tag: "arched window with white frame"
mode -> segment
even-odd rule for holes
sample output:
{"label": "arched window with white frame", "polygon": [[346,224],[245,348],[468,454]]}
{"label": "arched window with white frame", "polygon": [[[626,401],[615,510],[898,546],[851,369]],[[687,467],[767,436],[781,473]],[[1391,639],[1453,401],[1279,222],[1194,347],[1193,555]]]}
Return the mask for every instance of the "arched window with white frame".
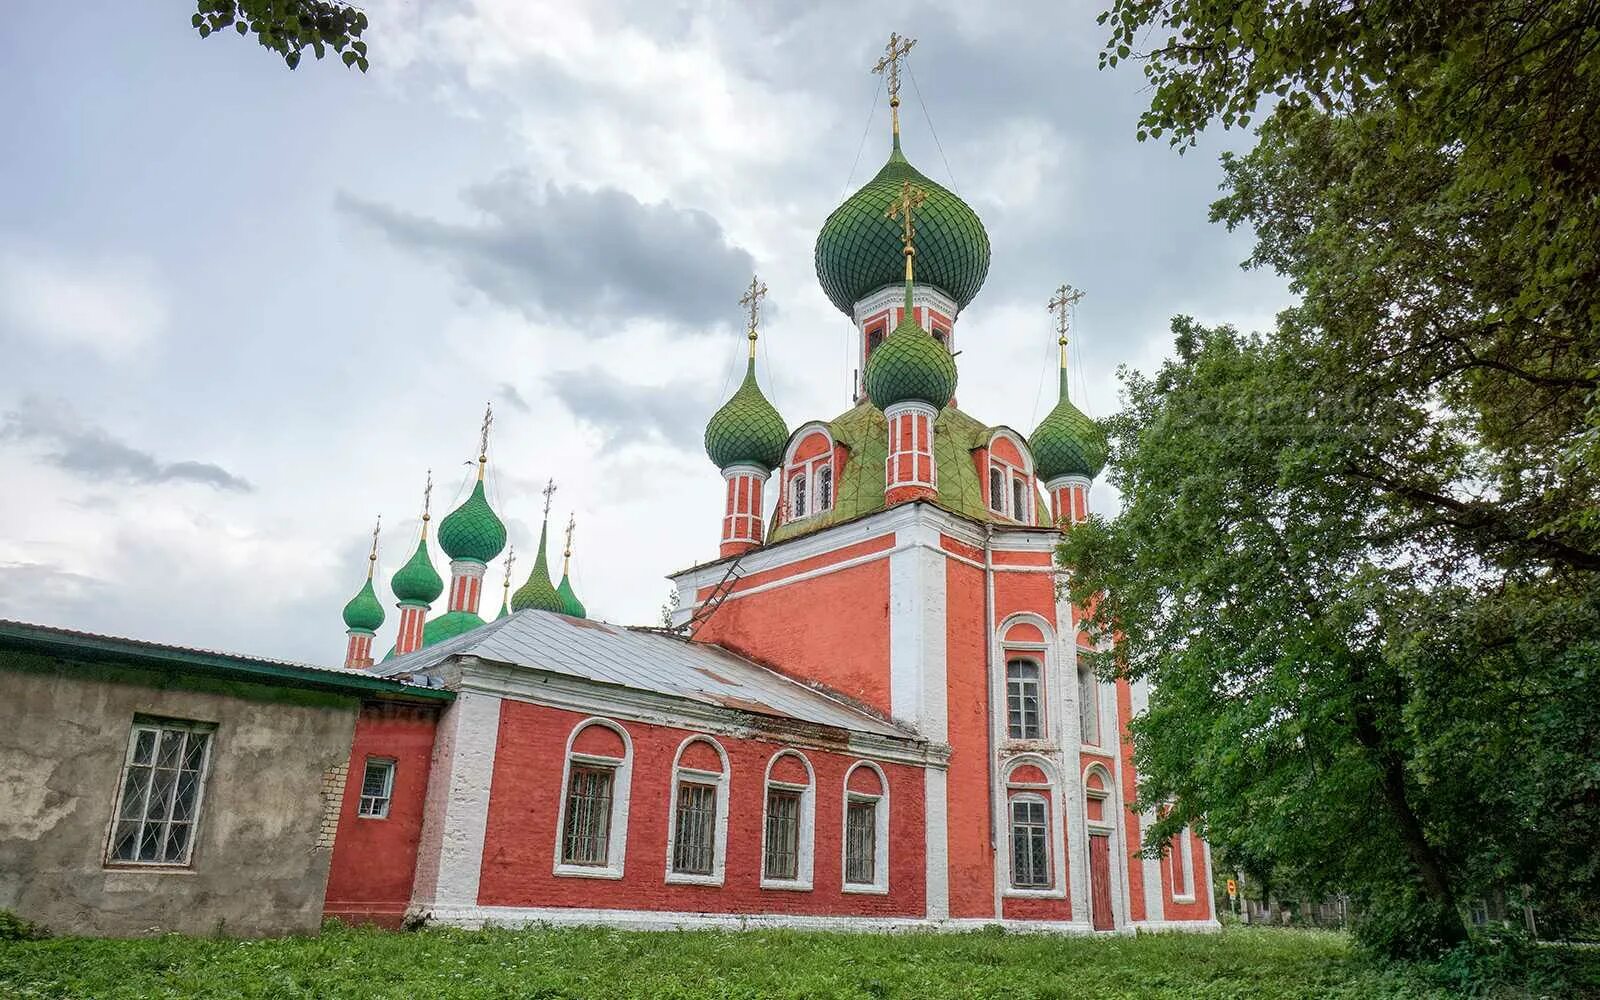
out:
{"label": "arched window with white frame", "polygon": [[846,773],[844,784],[842,856],[843,891],[847,893],[888,893],[889,789],[886,775],[878,765],[869,761],[857,761]]}
{"label": "arched window with white frame", "polygon": [[632,758],[631,738],[624,727],[607,719],[591,718],[578,724],[569,736],[565,756],[556,834],[554,874],[561,876],[620,879],[623,875],[625,855]]}
{"label": "arched window with white frame", "polygon": [[729,801],[728,797],[729,765],[726,752],[719,742],[706,734],[688,737],[680,746],[674,758],[671,794],[671,820],[668,830],[666,881],[675,884],[720,885],[724,882]]}
{"label": "arched window with white frame", "polygon": [[1004,818],[1007,837],[1005,859],[1007,895],[1061,898],[1066,895],[1065,848],[1059,787],[1050,765],[1043,759],[1031,754],[1012,759],[1006,771],[1005,782]]}
{"label": "arched window with white frame", "polygon": [[1002,428],[991,437],[988,450],[988,506],[994,513],[1021,524],[1033,524],[1035,511],[1032,457],[1024,441],[1012,431]]}
{"label": "arched window with white frame", "polygon": [[784,468],[788,505],[787,519],[793,521],[825,513],[832,509],[835,499],[834,442],[826,424],[816,423],[796,431],[785,457]]}
{"label": "arched window with white frame", "polygon": [[1008,656],[1006,664],[1007,737],[1014,740],[1040,740],[1045,738],[1045,722],[1043,667],[1038,658],[1024,656]]}
{"label": "arched window with white frame", "polygon": [[762,864],[760,886],[765,889],[810,890],[813,886],[815,811],[815,775],[810,763],[803,754],[793,750],[782,750],[769,760],[764,781]]}

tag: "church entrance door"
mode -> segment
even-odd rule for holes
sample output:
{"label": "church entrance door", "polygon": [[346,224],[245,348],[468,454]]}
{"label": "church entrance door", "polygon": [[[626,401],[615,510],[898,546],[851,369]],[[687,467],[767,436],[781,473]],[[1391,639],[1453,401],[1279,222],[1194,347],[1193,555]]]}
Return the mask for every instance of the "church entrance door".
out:
{"label": "church entrance door", "polygon": [[1114,928],[1114,919],[1111,899],[1110,854],[1109,836],[1105,834],[1091,834],[1089,838],[1090,886],[1092,927],[1096,930],[1110,930]]}

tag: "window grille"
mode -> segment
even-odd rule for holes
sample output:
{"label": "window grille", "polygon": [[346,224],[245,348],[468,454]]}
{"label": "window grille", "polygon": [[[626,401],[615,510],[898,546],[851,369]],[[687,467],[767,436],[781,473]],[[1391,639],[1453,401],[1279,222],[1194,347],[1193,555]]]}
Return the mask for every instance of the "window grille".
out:
{"label": "window grille", "polygon": [[848,884],[871,885],[876,883],[877,824],[878,799],[865,800],[852,800],[848,802],[846,815],[845,880]]}
{"label": "window grille", "polygon": [[1026,488],[1025,480],[1019,476],[1012,479],[1013,503],[1012,517],[1016,520],[1024,523],[1028,520],[1027,515],[1028,506],[1025,502]]}
{"label": "window grille", "polygon": [[1018,888],[1048,888],[1053,880],[1048,861],[1048,823],[1045,803],[1039,799],[1019,799],[1011,801],[1012,885]]}
{"label": "window grille", "polygon": [[190,862],[203,782],[207,766],[213,728],[196,723],[174,722],[135,722],[123,771],[114,829],[106,858],[112,864],[186,865]]}
{"label": "window grille", "polygon": [[767,798],[767,814],[765,834],[764,878],[777,880],[794,880],[798,878],[801,798],[801,792],[781,789],[770,789]]}
{"label": "window grille", "polygon": [[685,874],[712,875],[715,843],[716,786],[706,784],[681,782],[678,791],[672,868],[674,872]]}
{"label": "window grille", "polygon": [[1007,662],[1007,690],[1008,736],[1012,739],[1043,739],[1040,672],[1039,666],[1034,660],[1014,659]]}
{"label": "window grille", "polygon": [[817,484],[817,499],[815,507],[818,513],[831,509],[833,502],[833,472],[831,466],[824,465],[816,470]]}
{"label": "window grille", "polygon": [[796,473],[791,482],[791,518],[796,519],[805,517],[807,513],[807,477],[805,473]]}
{"label": "window grille", "polygon": [[607,767],[573,765],[570,770],[562,851],[563,863],[577,865],[604,865],[608,863],[614,769]]}
{"label": "window grille", "polygon": [[365,764],[358,815],[367,818],[386,818],[389,811],[395,767],[395,761],[369,758]]}
{"label": "window grille", "polygon": [[1006,501],[1004,485],[1005,481],[1004,473],[999,466],[991,466],[989,473],[989,501],[991,509],[997,513],[1004,515]]}

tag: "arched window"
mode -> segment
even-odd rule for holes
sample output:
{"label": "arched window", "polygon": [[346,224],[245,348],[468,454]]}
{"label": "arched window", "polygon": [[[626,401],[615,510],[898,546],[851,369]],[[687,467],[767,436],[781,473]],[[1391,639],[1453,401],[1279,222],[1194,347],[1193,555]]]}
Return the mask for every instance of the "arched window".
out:
{"label": "arched window", "polygon": [[769,762],[765,782],[761,887],[771,889],[811,890],[814,864],[815,790],[814,772],[804,756],[794,750],[778,752]]}
{"label": "arched window", "polygon": [[625,728],[606,719],[589,719],[574,728],[567,745],[557,829],[554,872],[558,875],[606,878],[622,878],[625,852],[632,751],[631,740]]}
{"label": "arched window", "polygon": [[989,504],[991,511],[1022,524],[1032,524],[1034,511],[1032,477],[1032,459],[1023,440],[1011,430],[1001,428],[991,437],[989,445]]}
{"label": "arched window", "polygon": [[1048,889],[1054,884],[1050,853],[1049,803],[1043,796],[1030,793],[1021,793],[1010,797],[1010,841],[1012,862],[1011,885],[1020,889]]}
{"label": "arched window", "polygon": [[877,764],[860,760],[846,772],[844,788],[842,859],[843,891],[849,893],[886,893],[888,889],[889,812],[887,779]]}
{"label": "arched window", "polygon": [[1060,898],[1066,895],[1065,846],[1058,778],[1052,764],[1030,753],[1012,759],[1005,775],[1005,807],[1007,846],[1005,858],[1007,895]]}
{"label": "arched window", "polygon": [[833,505],[833,471],[831,465],[822,465],[816,469],[816,498],[815,511],[819,513],[829,510]]}
{"label": "arched window", "polygon": [[816,423],[798,431],[786,453],[784,465],[788,486],[788,507],[786,518],[791,521],[824,513],[833,507],[835,495],[834,468],[834,441],[825,424]]}
{"label": "arched window", "polygon": [[808,487],[808,476],[803,472],[795,474],[791,480],[791,518],[797,519],[807,516]]}
{"label": "arched window", "polygon": [[1017,740],[1038,740],[1044,738],[1044,716],[1042,672],[1038,661],[1028,658],[1012,658],[1007,661],[1006,671],[1007,693],[1007,733],[1009,738]]}
{"label": "arched window", "polygon": [[1102,742],[1100,719],[1100,685],[1094,671],[1086,666],[1080,665],[1078,669],[1079,693],[1079,704],[1081,727],[1081,740],[1083,744],[1091,746],[1100,746]]}
{"label": "arched window", "polygon": [[1003,515],[1006,513],[1005,473],[998,463],[990,466],[989,475],[989,505],[992,510]]}
{"label": "arched window", "polygon": [[1014,475],[1012,479],[1012,492],[1013,496],[1012,511],[1012,517],[1019,522],[1029,523],[1029,507],[1025,500],[1026,494],[1026,481],[1021,475]]}
{"label": "arched window", "polygon": [[724,880],[728,815],[728,763],[726,753],[717,741],[708,736],[692,736],[681,744],[674,759],[672,797],[672,821],[668,831],[667,882],[677,884],[721,885]]}

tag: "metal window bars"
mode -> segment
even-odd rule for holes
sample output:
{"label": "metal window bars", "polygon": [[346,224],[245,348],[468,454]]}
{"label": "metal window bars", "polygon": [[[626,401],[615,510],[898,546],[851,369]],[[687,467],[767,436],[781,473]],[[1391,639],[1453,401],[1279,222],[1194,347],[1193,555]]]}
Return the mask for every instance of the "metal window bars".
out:
{"label": "metal window bars", "polygon": [[1045,802],[1033,799],[1018,799],[1011,802],[1012,885],[1018,888],[1049,888],[1053,882],[1048,860],[1048,825]]}
{"label": "metal window bars", "polygon": [[186,865],[190,862],[202,784],[211,742],[211,731],[184,724],[138,723],[133,728],[107,861],[116,864]]}
{"label": "metal window bars", "polygon": [[575,766],[570,769],[562,844],[562,859],[565,864],[600,866],[607,865],[609,857],[609,841],[613,796],[614,768],[587,765]]}
{"label": "metal window bars", "polygon": [[361,793],[358,809],[358,816],[369,818],[386,818],[389,810],[395,766],[395,761],[383,759],[368,759],[365,764]]}
{"label": "metal window bars", "polygon": [[715,845],[716,786],[708,784],[681,782],[678,790],[672,863],[672,870],[679,874],[708,875],[713,874]]}
{"label": "metal window bars", "polygon": [[796,880],[798,876],[801,792],[773,788],[768,793],[763,874],[765,878],[777,880]]}
{"label": "metal window bars", "polygon": [[845,838],[845,880],[847,884],[862,885],[876,885],[877,823],[878,799],[852,799],[847,803]]}

